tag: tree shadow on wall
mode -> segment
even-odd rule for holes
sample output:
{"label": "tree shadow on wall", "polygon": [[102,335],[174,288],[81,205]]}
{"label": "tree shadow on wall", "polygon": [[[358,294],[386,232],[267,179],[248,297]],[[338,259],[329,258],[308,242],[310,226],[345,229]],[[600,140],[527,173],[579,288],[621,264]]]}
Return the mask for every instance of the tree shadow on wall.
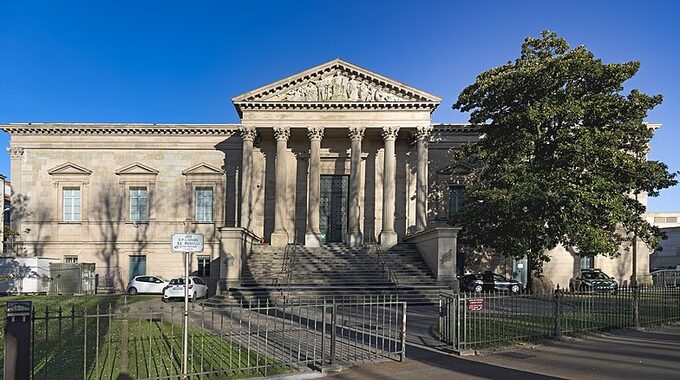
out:
{"label": "tree shadow on wall", "polygon": [[12,196],[12,202],[10,210],[10,228],[6,244],[6,254],[18,257],[28,257],[32,256],[41,257],[45,257],[47,244],[51,239],[51,235],[48,226],[52,220],[51,212],[51,208],[45,206],[36,208],[35,210],[31,209],[30,198],[26,195],[18,194]]}

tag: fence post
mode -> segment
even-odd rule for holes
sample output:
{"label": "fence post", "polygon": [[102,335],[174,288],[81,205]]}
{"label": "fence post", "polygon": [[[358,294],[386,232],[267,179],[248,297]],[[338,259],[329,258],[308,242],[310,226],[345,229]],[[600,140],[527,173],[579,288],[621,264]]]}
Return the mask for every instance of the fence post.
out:
{"label": "fence post", "polygon": [[458,326],[458,313],[459,295],[458,293],[454,293],[449,300],[449,304],[447,310],[448,316],[448,325],[446,326],[447,330],[449,343],[454,346],[455,349],[458,349],[457,338],[456,330]]}
{"label": "fence post", "polygon": [[406,333],[407,311],[407,302],[404,301],[402,304],[402,310],[401,333],[401,346],[400,361],[404,361],[406,357]]}
{"label": "fence post", "polygon": [[120,340],[120,378],[125,379],[129,379],[128,366],[128,354],[129,332],[128,315],[129,307],[127,303],[127,296],[125,296],[124,301],[124,305],[122,309],[122,324]]}
{"label": "fence post", "polygon": [[330,362],[331,366],[335,364],[336,352],[337,328],[337,308],[335,300],[333,298],[331,307],[332,311],[331,320],[331,331]]}
{"label": "fence post", "polygon": [[[461,312],[465,313],[466,296],[465,296],[458,293],[454,295],[453,301],[454,299],[453,315],[451,333],[450,337],[454,346],[456,350],[461,350]],[[465,329],[466,324],[463,324],[463,329]]]}
{"label": "fence post", "polygon": [[639,309],[639,303],[640,299],[639,288],[637,284],[632,285],[633,297],[633,324],[635,328],[640,328]]}
{"label": "fence post", "polygon": [[323,299],[323,303],[321,319],[322,328],[321,341],[321,363],[322,367],[324,365],[325,355],[325,346],[326,324],[326,309],[327,311],[326,299],[324,295]]}
{"label": "fence post", "polygon": [[31,337],[31,317],[32,305],[31,301],[8,301],[7,305],[5,325],[4,354],[4,379],[11,380],[26,380],[30,379],[31,365],[30,361],[31,357],[30,353]]}
{"label": "fence post", "polygon": [[560,339],[562,334],[561,329],[562,307],[562,299],[561,290],[558,283],[558,285],[554,292],[554,330],[553,334],[556,339]]}

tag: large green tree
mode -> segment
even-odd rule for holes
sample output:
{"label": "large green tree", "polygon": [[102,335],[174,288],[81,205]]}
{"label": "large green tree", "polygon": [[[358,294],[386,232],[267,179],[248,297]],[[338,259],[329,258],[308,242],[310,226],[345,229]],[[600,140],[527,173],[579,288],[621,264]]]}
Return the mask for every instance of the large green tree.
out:
{"label": "large green tree", "polygon": [[453,108],[470,113],[470,123],[479,126],[482,135],[478,142],[464,147],[459,157],[473,158],[476,164],[468,179],[465,205],[455,221],[463,226],[462,241],[473,247],[483,247],[507,256],[528,257],[533,268],[550,259],[547,252],[560,244],[574,249],[581,255],[604,255],[613,257],[619,254],[619,248],[635,236],[655,248],[663,235],[642,217],[646,207],[636,199],[639,194],[658,195],[659,190],[675,185],[675,173],[670,173],[665,163],[647,160],[648,143],[654,131],[644,122],[647,112],[663,101],[660,95],[650,96],[635,90],[623,93],[623,83],[635,75],[640,66],[639,62],[604,63],[582,45],[571,50],[566,41],[552,32],[544,31],[541,38],[527,38],[522,45],[520,58],[480,74],[474,83],[463,90]]}

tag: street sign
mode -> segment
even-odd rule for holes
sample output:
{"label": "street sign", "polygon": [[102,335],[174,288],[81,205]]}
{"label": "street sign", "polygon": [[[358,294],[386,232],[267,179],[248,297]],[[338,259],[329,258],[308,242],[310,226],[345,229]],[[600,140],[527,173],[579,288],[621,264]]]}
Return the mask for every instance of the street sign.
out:
{"label": "street sign", "polygon": [[202,252],[204,248],[204,238],[203,234],[195,233],[172,233],[172,251],[182,253],[191,253]]}
{"label": "street sign", "polygon": [[467,303],[467,307],[468,311],[479,311],[483,309],[484,307],[484,299],[482,298],[476,298],[472,299],[469,299]]}

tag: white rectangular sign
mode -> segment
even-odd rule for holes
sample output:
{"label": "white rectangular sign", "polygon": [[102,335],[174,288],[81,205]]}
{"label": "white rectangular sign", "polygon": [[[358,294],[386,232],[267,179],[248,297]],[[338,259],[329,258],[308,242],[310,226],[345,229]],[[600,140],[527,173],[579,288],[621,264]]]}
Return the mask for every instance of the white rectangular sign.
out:
{"label": "white rectangular sign", "polygon": [[204,247],[204,238],[203,234],[195,233],[172,233],[172,252],[202,252]]}

